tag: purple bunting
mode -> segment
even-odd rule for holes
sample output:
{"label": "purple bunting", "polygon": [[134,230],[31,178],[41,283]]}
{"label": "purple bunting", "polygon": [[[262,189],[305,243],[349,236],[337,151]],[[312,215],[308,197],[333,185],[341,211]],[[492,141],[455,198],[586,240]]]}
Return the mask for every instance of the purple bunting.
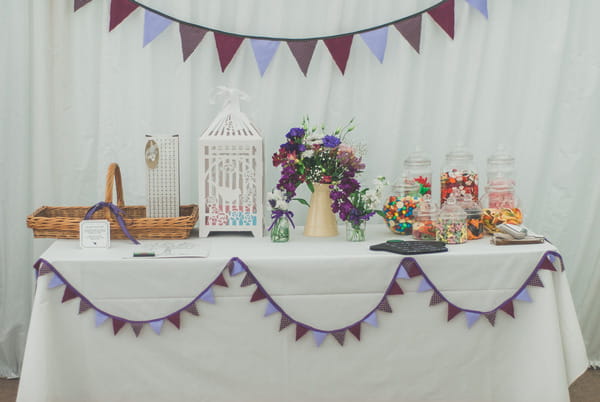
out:
{"label": "purple bunting", "polygon": [[104,323],[109,317],[99,311],[95,310],[95,326],[97,327]]}
{"label": "purple bunting", "polygon": [[200,295],[199,300],[201,300],[207,302],[211,304],[215,304],[215,301],[214,294],[211,286],[207,290]]}
{"label": "purple bunting", "polygon": [[131,2],[128,0],[111,0],[110,10],[110,14],[109,31],[111,31],[115,28],[135,10],[139,6],[135,3]]}
{"label": "purple bunting", "polygon": [[74,0],[74,12],[75,12],[82,7],[92,1],[93,0]]}
{"label": "purple bunting", "polygon": [[400,21],[394,24],[395,27],[415,50],[420,53],[421,28],[422,24],[422,15],[421,14],[409,19]]}
{"label": "purple bunting", "polygon": [[48,289],[51,289],[64,285],[64,283],[61,279],[57,274],[55,274],[50,281],[47,286]]}
{"label": "purple bunting", "polygon": [[343,75],[345,72],[346,67],[349,56],[353,38],[353,34],[344,36],[331,38],[327,39],[322,39],[328,49],[335,62]]}
{"label": "purple bunting", "polygon": [[515,298],[515,300],[523,301],[528,302],[532,302],[532,300],[526,288],[524,288]]}
{"label": "purple bunting", "polygon": [[41,263],[41,264],[38,271],[40,277],[41,276],[48,274],[52,272],[51,268],[46,264],[45,263]]}
{"label": "purple bunting", "polygon": [[244,39],[244,37],[229,35],[222,33],[214,32],[214,34],[217,50],[222,72],[224,72],[242,43]]}
{"label": "purple bunting", "polygon": [[144,21],[144,27],[143,48],[152,41],[161,33],[173,22],[169,19],[148,10],[145,10]]}
{"label": "purple bunting", "polygon": [[92,308],[92,305],[85,299],[81,298],[80,301],[79,305],[78,314],[80,314]]}
{"label": "purple bunting", "polygon": [[417,292],[423,292],[427,291],[432,290],[432,287],[427,279],[423,278],[420,283],[418,288]]}
{"label": "purple bunting", "polygon": [[360,35],[363,40],[367,45],[371,51],[377,58],[382,64],[383,62],[387,42],[388,26],[387,26],[374,30],[365,32],[360,34]]}
{"label": "purple bunting", "polygon": [[363,321],[369,324],[374,327],[378,327],[376,312],[374,311],[366,317]]}
{"label": "purple bunting", "polygon": [[299,66],[305,77],[307,74],[308,68],[314,52],[318,40],[306,40],[304,41],[287,41],[288,46]]}
{"label": "purple bunting", "polygon": [[429,306],[433,306],[441,303],[444,302],[444,298],[436,291],[434,291],[430,300]]}
{"label": "purple bunting", "polygon": [[487,18],[488,18],[487,0],[467,0],[468,3],[479,11]]}
{"label": "purple bunting", "polygon": [[427,11],[437,24],[453,39],[455,31],[455,0],[448,0],[441,3],[437,6]]}
{"label": "purple bunting", "polygon": [[164,322],[164,320],[160,319],[162,320],[158,320],[149,322],[149,324],[153,331],[158,335],[160,335]]}
{"label": "purple bunting", "polygon": [[143,327],[143,323],[136,322],[132,322],[131,325],[133,331],[136,337],[139,337],[139,335]]}
{"label": "purple bunting", "polygon": [[321,346],[321,345],[328,334],[329,333],[325,332],[317,331],[313,330],[312,333],[314,339],[317,346],[317,347]]}
{"label": "purple bunting", "polygon": [[553,254],[549,254],[548,253],[547,258],[551,263],[554,263],[556,259],[556,256]]}
{"label": "purple bunting", "polygon": [[261,76],[263,76],[266,70],[273,58],[279,46],[280,41],[267,40],[251,39],[250,41],[259,70]]}
{"label": "purple bunting", "polygon": [[481,314],[479,313],[467,311],[465,313],[467,321],[467,325],[470,329],[479,318]]}
{"label": "purple bunting", "polygon": [[190,25],[180,23],[179,27],[181,40],[183,60],[185,62],[189,57],[193,53],[208,31],[204,29]]}
{"label": "purple bunting", "polygon": [[264,315],[265,317],[277,312],[279,312],[279,310],[269,301],[268,301]]}

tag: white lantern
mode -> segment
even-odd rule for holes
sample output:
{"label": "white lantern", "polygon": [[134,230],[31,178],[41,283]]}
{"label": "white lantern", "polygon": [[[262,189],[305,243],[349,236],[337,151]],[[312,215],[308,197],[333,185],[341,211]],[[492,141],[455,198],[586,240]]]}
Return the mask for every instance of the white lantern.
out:
{"label": "white lantern", "polygon": [[263,237],[263,141],[256,128],[240,110],[239,99],[246,96],[242,92],[234,89],[221,88],[221,93],[225,94],[227,98],[222,110],[199,139],[199,237],[206,237],[211,231],[249,231],[256,237]]}

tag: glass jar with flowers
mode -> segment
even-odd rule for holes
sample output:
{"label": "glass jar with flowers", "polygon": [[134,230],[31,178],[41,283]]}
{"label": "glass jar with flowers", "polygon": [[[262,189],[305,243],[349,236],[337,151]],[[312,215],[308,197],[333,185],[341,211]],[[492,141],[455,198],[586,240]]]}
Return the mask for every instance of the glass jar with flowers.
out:
{"label": "glass jar with flowers", "polygon": [[279,243],[289,241],[290,234],[289,229],[290,223],[294,229],[295,227],[293,220],[292,221],[293,212],[289,210],[289,202],[284,191],[276,188],[272,192],[267,194],[267,198],[272,212],[271,214],[272,222],[268,230],[270,234],[271,241]]}
{"label": "glass jar with flowers", "polygon": [[[383,212],[377,208],[381,205],[383,189],[387,183],[385,177],[378,177],[374,182],[373,189],[366,188],[360,189],[360,186],[355,179],[342,180],[333,190],[331,196],[334,201],[332,207],[334,212],[337,212],[341,220],[346,222],[346,240],[351,241],[365,241],[365,236],[366,222],[377,213],[383,216]],[[347,194],[349,189],[354,190]]]}
{"label": "glass jar with flowers", "polygon": [[[303,118],[302,127],[292,128],[286,135],[286,141],[273,156],[273,165],[281,168],[281,176],[276,187],[285,192],[287,199],[300,201],[309,207],[306,223],[304,229],[304,235],[321,237],[337,235],[337,225],[332,204],[336,203],[332,190],[342,188],[347,196],[361,187],[354,179],[355,175],[363,171],[365,167],[358,149],[348,144],[346,136],[354,130],[353,121],[329,134],[325,130],[324,125],[319,128],[311,126],[308,118]],[[295,198],[297,186],[305,182],[312,193],[310,204],[301,199]]]}

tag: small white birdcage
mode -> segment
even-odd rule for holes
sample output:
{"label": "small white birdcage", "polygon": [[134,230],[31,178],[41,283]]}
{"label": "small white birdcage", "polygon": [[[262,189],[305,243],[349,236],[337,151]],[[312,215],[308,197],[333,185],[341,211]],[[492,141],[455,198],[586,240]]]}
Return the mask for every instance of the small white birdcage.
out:
{"label": "small white birdcage", "polygon": [[222,110],[199,139],[199,237],[206,237],[211,231],[249,231],[256,237],[262,237],[263,233],[263,140],[255,127],[240,110],[239,100],[247,96],[237,89],[220,88],[220,93],[225,95],[226,99]]}

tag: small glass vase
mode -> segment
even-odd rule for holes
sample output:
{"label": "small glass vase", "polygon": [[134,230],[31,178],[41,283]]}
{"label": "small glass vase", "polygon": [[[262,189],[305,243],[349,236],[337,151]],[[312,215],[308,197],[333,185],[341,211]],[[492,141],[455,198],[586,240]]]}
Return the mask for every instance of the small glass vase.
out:
{"label": "small glass vase", "polygon": [[287,217],[283,216],[278,218],[277,218],[272,227],[270,233],[271,241],[277,243],[289,242],[290,233],[289,228],[289,221]]}
{"label": "small glass vase", "polygon": [[365,241],[365,237],[366,221],[360,221],[359,225],[350,222],[346,222],[346,241],[357,242]]}

